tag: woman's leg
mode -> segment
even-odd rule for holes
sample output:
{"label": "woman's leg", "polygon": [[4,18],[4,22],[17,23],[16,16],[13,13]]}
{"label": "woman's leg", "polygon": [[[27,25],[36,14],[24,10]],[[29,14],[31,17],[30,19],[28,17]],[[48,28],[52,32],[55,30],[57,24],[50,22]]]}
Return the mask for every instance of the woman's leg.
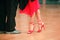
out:
{"label": "woman's leg", "polygon": [[32,17],[30,19],[29,25],[29,29],[28,34],[31,34],[33,32],[34,28],[34,22],[35,12]]}
{"label": "woman's leg", "polygon": [[36,32],[41,32],[42,28],[43,26],[44,28],[44,24],[41,19],[40,13],[40,9],[39,8],[36,12],[36,16],[39,27],[38,25],[38,31]]}

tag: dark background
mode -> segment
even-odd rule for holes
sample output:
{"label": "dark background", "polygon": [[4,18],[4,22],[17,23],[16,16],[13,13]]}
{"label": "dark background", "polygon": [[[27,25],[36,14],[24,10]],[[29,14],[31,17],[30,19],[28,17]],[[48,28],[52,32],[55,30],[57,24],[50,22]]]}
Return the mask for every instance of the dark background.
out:
{"label": "dark background", "polygon": [[[60,0],[46,0],[46,4],[60,4]],[[43,0],[39,0],[39,1],[42,5]]]}

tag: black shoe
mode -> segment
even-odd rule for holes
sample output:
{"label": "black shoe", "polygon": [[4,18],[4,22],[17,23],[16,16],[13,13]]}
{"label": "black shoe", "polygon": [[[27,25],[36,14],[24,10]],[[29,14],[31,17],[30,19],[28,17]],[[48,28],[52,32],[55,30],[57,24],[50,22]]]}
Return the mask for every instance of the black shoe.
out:
{"label": "black shoe", "polygon": [[0,31],[0,34],[5,34],[5,31]]}
{"label": "black shoe", "polygon": [[6,32],[6,34],[18,34],[22,33],[16,30],[10,32]]}

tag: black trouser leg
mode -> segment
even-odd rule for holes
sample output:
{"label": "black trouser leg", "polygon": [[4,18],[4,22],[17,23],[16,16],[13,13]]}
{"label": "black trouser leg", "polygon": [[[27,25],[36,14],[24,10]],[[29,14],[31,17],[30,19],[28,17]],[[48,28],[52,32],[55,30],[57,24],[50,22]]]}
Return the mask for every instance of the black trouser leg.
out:
{"label": "black trouser leg", "polygon": [[17,7],[17,0],[7,0],[7,20],[6,27],[6,31],[14,31],[15,30],[16,22],[15,24],[15,19]]}
{"label": "black trouser leg", "polygon": [[3,12],[1,15],[0,13],[0,31],[5,31],[5,19],[6,17]]}
{"label": "black trouser leg", "polygon": [[5,31],[5,20],[6,16],[5,11],[5,0],[0,0],[0,31]]}

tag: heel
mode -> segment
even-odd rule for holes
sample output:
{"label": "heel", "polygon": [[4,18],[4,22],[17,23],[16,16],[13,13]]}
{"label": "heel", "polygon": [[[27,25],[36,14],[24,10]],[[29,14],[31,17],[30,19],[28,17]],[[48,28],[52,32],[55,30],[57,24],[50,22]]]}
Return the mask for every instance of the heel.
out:
{"label": "heel", "polygon": [[40,27],[45,30],[45,26],[44,24]]}

